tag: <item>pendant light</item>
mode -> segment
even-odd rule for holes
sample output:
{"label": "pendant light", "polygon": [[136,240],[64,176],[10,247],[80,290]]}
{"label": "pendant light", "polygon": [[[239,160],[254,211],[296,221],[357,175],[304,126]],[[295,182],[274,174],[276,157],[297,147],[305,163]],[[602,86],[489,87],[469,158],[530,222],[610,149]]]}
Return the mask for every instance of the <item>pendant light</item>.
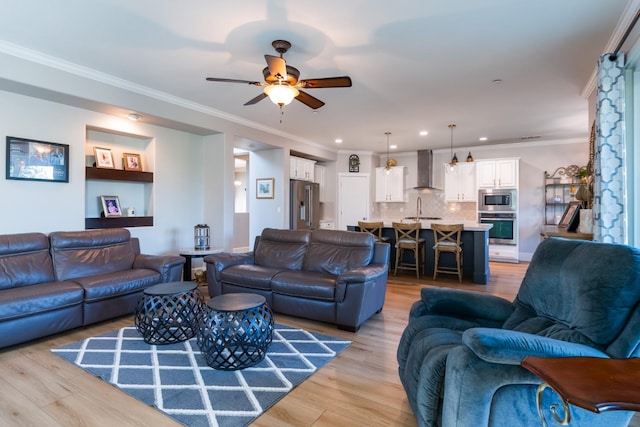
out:
{"label": "pendant light", "polygon": [[455,124],[451,124],[447,126],[450,128],[451,132],[451,144],[450,148],[451,158],[449,165],[450,170],[453,171],[455,168],[458,161],[456,154],[453,151],[453,135],[454,129],[456,126]]}
{"label": "pendant light", "polygon": [[385,169],[387,174],[390,174],[390,171],[391,167],[398,165],[397,164],[396,160],[389,157],[389,152],[390,146],[389,141],[389,137],[392,133],[388,131],[385,133],[387,140],[387,157]]}

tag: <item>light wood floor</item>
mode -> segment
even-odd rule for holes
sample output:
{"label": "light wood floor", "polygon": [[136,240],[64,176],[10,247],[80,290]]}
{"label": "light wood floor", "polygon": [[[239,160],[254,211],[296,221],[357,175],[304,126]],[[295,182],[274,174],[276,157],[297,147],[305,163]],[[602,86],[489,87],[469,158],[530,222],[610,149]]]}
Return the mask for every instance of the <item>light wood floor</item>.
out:
{"label": "light wood floor", "polygon": [[[488,285],[460,284],[453,278],[444,277],[435,282],[429,279],[417,279],[409,274],[390,276],[386,302],[382,313],[374,316],[355,334],[338,330],[334,326],[275,314],[276,322],[351,340],[353,344],[257,419],[253,426],[357,426],[415,426],[416,423],[397,374],[396,350],[399,338],[407,322],[409,307],[419,296],[420,288],[427,286],[442,286],[493,294],[512,300],[516,294],[527,264],[491,263],[491,279]],[[49,349],[133,324],[132,315],[0,351],[0,424],[8,426],[147,426],[175,426],[180,425],[158,411],[141,403],[110,385],[50,353]]]}

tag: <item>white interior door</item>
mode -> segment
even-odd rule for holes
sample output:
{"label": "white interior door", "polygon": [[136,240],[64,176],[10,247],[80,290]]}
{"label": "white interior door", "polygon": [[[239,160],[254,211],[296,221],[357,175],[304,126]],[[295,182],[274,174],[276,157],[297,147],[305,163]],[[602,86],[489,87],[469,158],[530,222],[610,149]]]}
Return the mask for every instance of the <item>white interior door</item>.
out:
{"label": "white interior door", "polygon": [[358,221],[369,219],[370,179],[369,174],[339,174],[339,215],[338,228],[342,230],[346,230],[348,225],[357,225]]}

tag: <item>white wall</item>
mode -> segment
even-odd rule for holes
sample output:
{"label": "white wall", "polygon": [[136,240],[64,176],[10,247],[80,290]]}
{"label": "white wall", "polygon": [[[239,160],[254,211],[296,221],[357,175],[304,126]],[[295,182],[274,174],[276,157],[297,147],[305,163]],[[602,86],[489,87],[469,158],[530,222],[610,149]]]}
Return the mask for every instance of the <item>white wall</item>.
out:
{"label": "white wall", "polygon": [[[46,233],[59,230],[83,230],[86,206],[85,191],[85,146],[87,126],[147,136],[155,141],[155,159],[143,159],[143,168],[146,163],[154,165],[154,211],[154,227],[130,228],[132,235],[140,237],[141,249],[147,253],[176,253],[180,247],[189,247],[193,245],[193,226],[203,221],[203,137],[143,123],[135,123],[128,120],[12,93],[0,91],[0,134],[66,144],[70,146],[70,159],[69,183],[57,183],[9,180],[0,177],[0,190],[5,204],[0,213],[0,234],[39,231]],[[0,164],[6,165],[6,149],[1,149],[0,154]]]}

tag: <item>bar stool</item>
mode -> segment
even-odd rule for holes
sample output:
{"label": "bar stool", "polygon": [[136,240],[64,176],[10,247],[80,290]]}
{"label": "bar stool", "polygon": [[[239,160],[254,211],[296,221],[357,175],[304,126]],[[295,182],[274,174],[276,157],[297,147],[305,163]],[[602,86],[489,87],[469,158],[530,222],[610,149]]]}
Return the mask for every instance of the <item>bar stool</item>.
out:
{"label": "bar stool", "polygon": [[[438,273],[453,274],[457,274],[460,283],[462,283],[462,269],[463,265],[461,235],[464,228],[464,224],[430,224],[434,234],[434,240],[435,244],[433,248],[435,251],[435,258],[433,279],[435,281]],[[454,254],[456,265],[455,267],[440,266],[439,263],[441,252],[446,252]]]}
{"label": "bar stool", "polygon": [[383,222],[374,222],[358,221],[358,226],[361,232],[366,232],[372,234],[377,241],[384,242],[389,242],[390,238],[382,236],[382,230],[384,226]]}
{"label": "bar stool", "polygon": [[[419,237],[421,227],[421,223],[391,223],[395,233],[396,262],[395,262],[394,277],[398,269],[411,270],[415,270],[417,278],[419,278],[419,271],[420,259],[422,259],[422,271],[424,275],[424,267],[426,259],[426,244],[424,239]],[[403,262],[404,250],[412,250],[414,257],[414,263]]]}

